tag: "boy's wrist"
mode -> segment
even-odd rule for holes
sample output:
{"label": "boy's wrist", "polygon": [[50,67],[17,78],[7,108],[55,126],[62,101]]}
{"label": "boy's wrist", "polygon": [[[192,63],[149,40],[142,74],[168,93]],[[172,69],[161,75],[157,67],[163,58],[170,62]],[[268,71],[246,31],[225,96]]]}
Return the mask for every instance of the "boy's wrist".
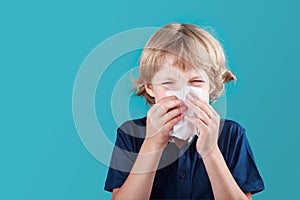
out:
{"label": "boy's wrist", "polygon": [[204,162],[208,160],[210,160],[216,158],[217,158],[217,156],[221,153],[219,148],[217,144],[213,147],[213,148],[203,159]]}
{"label": "boy's wrist", "polygon": [[163,150],[164,149],[158,149],[153,146],[152,143],[147,141],[147,139],[145,139],[143,144],[142,145],[137,158],[133,167],[131,171],[133,173],[144,173],[153,172],[157,170],[158,164],[160,160]]}
{"label": "boy's wrist", "polygon": [[156,142],[151,140],[153,139],[149,138],[145,138],[145,139],[142,145],[141,151],[144,151],[141,153],[147,153],[162,152],[164,148],[160,145],[155,143]]}

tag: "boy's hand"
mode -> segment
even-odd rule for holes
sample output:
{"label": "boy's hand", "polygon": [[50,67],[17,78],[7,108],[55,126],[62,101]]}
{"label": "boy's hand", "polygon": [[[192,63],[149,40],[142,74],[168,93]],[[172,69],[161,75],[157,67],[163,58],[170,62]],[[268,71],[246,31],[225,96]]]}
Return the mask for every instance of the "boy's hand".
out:
{"label": "boy's hand", "polygon": [[148,143],[152,151],[162,150],[167,144],[169,140],[169,133],[176,123],[183,119],[183,114],[187,109],[183,102],[179,100],[174,96],[170,96],[161,99],[155,104],[150,109],[147,114],[147,120],[146,135],[145,142]]}
{"label": "boy's hand", "polygon": [[186,105],[195,113],[195,117],[191,117],[185,116],[185,120],[186,119],[197,126],[198,130],[198,138],[196,146],[198,152],[202,158],[206,157],[213,148],[217,143],[218,138],[220,121],[220,117],[216,111],[209,105],[209,103],[202,100],[198,97],[192,94],[188,94],[190,95],[187,95],[187,100]]}

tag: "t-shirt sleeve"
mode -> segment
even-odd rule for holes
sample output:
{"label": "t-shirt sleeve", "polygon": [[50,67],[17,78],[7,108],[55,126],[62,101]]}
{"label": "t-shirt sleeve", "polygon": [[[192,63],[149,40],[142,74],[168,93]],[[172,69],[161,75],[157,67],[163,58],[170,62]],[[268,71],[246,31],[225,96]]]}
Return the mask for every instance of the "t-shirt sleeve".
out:
{"label": "t-shirt sleeve", "polygon": [[254,158],[250,145],[246,136],[246,132],[244,128],[235,123],[234,128],[231,128],[230,143],[230,147],[227,152],[227,159],[225,159],[230,170],[234,178],[239,186],[243,192],[250,192],[253,194],[262,191],[264,188],[264,184],[257,167]]}
{"label": "t-shirt sleeve", "polygon": [[114,149],[112,155],[108,172],[105,184],[104,189],[111,192],[115,188],[120,188],[127,178],[135,160],[137,156],[138,150],[139,149],[136,149],[137,144],[136,143],[133,136],[129,134],[126,125],[125,126],[121,126],[117,131],[117,136]]}

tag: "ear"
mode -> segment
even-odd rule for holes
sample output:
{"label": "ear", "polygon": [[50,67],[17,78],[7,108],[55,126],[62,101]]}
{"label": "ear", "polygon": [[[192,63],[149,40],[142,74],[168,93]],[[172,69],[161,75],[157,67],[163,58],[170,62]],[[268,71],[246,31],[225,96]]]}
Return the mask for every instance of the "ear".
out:
{"label": "ear", "polygon": [[153,85],[149,83],[146,83],[145,85],[145,89],[148,94],[152,97],[155,98],[154,92],[153,89]]}

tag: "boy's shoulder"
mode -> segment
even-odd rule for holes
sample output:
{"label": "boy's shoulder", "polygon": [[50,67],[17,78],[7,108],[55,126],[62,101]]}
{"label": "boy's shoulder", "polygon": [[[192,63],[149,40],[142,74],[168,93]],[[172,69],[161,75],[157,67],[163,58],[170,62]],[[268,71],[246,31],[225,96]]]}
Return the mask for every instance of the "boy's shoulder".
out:
{"label": "boy's shoulder", "polygon": [[[145,116],[146,117],[137,118],[130,120],[125,121],[120,127],[125,128],[129,128],[138,126],[139,127],[145,127],[146,125],[146,121],[147,117]],[[231,119],[220,119],[220,128],[224,128],[229,129],[227,128],[234,129],[240,129],[244,131],[245,131],[245,128],[239,123],[238,122]]]}
{"label": "boy's shoulder", "polygon": [[[231,134],[244,134],[245,132],[245,128],[239,123],[233,120],[229,119],[220,119],[220,134],[226,135]],[[146,121],[147,117],[145,116],[146,117],[137,118],[130,120],[124,122],[120,127],[120,129],[130,132],[135,131],[142,131],[145,129],[146,125]]]}
{"label": "boy's shoulder", "polygon": [[220,123],[222,124],[223,122],[224,125],[231,126],[238,128],[240,128],[244,129],[244,128],[241,124],[234,120],[230,119],[220,119]]}
{"label": "boy's shoulder", "polygon": [[137,118],[130,120],[128,120],[122,123],[123,124],[119,127],[127,127],[138,126],[142,127],[146,126],[146,117],[140,117],[142,118]]}
{"label": "boy's shoulder", "polygon": [[[146,121],[147,117],[145,115],[144,117],[138,118],[137,118],[130,120],[125,121],[122,125],[125,126],[133,124],[131,123],[137,124],[141,126],[145,126],[146,125]],[[221,123],[224,123],[235,126],[239,126],[242,127],[239,123],[231,119],[222,119],[224,118],[220,119]]]}
{"label": "boy's shoulder", "polygon": [[239,123],[233,120],[229,119],[221,119],[220,122],[220,137],[227,138],[229,139],[230,137],[231,139],[234,138],[243,137],[246,133],[246,131],[244,127]]}
{"label": "boy's shoulder", "polygon": [[122,123],[123,124],[119,127],[119,131],[117,132],[121,132],[120,131],[132,136],[140,138],[144,138],[145,136],[146,118],[147,117],[141,117],[143,118],[138,118],[130,120],[128,120]]}

